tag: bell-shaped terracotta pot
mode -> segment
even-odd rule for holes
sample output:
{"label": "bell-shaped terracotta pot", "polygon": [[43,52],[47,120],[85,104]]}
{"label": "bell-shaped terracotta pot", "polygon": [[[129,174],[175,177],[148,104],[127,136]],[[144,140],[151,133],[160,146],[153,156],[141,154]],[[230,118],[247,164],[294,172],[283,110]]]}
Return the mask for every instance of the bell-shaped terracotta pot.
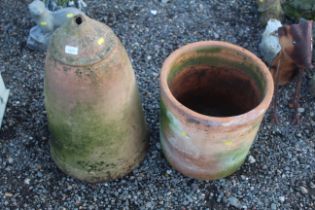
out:
{"label": "bell-shaped terracotta pot", "polygon": [[84,15],[78,15],[71,19],[54,33],[50,43],[46,60],[45,83],[45,104],[47,112],[49,129],[52,135],[50,142],[52,158],[62,171],[76,178],[90,182],[96,182],[120,177],[126,174],[136,167],[143,158],[145,153],[147,132],[134,72],[127,54],[121,43],[110,28],[103,24],[91,19]]}
{"label": "bell-shaped terracotta pot", "polygon": [[264,115],[270,104],[273,93],[273,82],[270,72],[263,62],[250,52],[240,47],[225,42],[207,41],[190,44],[177,50],[168,57],[162,68],[160,80],[161,90],[161,96],[160,135],[162,148],[167,159],[172,166],[185,175],[201,179],[216,179],[230,175],[238,169],[244,161],[255,138]]}

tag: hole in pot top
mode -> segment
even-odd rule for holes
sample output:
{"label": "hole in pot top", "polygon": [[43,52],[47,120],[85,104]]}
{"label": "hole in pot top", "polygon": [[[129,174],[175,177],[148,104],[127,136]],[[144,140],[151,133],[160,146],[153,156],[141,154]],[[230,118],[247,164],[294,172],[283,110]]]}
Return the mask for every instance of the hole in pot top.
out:
{"label": "hole in pot top", "polygon": [[[171,71],[176,71],[176,75],[168,78],[168,83],[170,90],[173,95],[181,104],[194,111],[204,115],[219,117],[224,117],[240,115],[245,113],[255,108],[263,100],[263,93],[261,85],[258,80],[259,76],[257,72],[246,67],[246,71],[239,66],[235,65],[226,65],[227,61],[224,65],[212,65],[208,63],[203,63],[202,59],[192,58],[196,61],[191,60],[183,61],[188,65],[183,65],[179,68]],[[197,63],[192,66],[191,63]],[[208,61],[212,59],[204,59]]]}
{"label": "hole in pot top", "polygon": [[83,21],[81,16],[79,16],[75,18],[75,21],[77,25],[83,24],[82,23]]}

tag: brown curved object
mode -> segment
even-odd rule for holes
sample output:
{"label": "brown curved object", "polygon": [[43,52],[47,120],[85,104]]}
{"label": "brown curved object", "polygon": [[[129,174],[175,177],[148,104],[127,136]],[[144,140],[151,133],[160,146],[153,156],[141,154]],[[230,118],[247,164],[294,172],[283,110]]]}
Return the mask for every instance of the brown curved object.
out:
{"label": "brown curved object", "polygon": [[270,69],[274,79],[275,82],[276,80],[277,68],[279,67],[278,72],[279,76],[278,74],[278,85],[282,86],[287,84],[292,81],[292,80],[298,73],[298,68],[295,63],[287,54],[283,53],[279,53],[279,54],[274,60],[272,65]]}
{"label": "brown curved object", "polygon": [[295,93],[292,101],[291,107],[296,109],[296,112],[293,121],[295,124],[299,122],[299,114],[297,110],[299,107],[299,101],[302,81],[304,74],[305,69],[309,69],[313,67],[312,64],[312,54],[313,48],[312,31],[312,27],[313,21],[309,21],[301,19],[299,24],[286,25],[278,29],[279,39],[281,47],[281,51],[278,55],[273,62],[271,69],[275,83],[275,93],[273,105],[273,121],[277,123],[279,122],[277,115],[277,94],[279,85],[284,85],[288,83],[296,76],[297,76]]}
{"label": "brown curved object", "polygon": [[177,50],[169,56],[163,65],[160,78],[161,92],[161,114],[160,135],[163,152],[171,165],[185,175],[200,179],[216,179],[230,175],[242,165],[255,138],[262,119],[271,101],[274,87],[271,74],[263,62],[250,52],[240,47],[224,42],[207,41],[189,44]]}
{"label": "brown curved object", "polygon": [[134,73],[129,58],[122,44],[109,27],[84,15],[80,15],[73,18],[54,33],[48,51],[45,69],[45,104],[47,112],[49,128],[52,134],[50,142],[51,154],[53,159],[62,171],[76,178],[90,182],[97,182],[117,178],[126,174],[136,167],[143,158],[145,153],[147,132]]}
{"label": "brown curved object", "polygon": [[290,82],[298,73],[299,69],[312,68],[312,21],[301,20],[299,24],[286,25],[278,29],[279,39],[282,50],[273,62],[271,69],[273,75],[275,79],[275,77],[278,65],[280,61],[278,72],[279,71],[278,85],[284,85]]}
{"label": "brown curved object", "polygon": [[281,45],[283,53],[287,54],[295,63],[299,68],[312,68],[312,48],[313,44],[312,39],[312,27],[313,21],[309,21],[301,19],[299,24],[286,25],[278,29],[280,45]]}

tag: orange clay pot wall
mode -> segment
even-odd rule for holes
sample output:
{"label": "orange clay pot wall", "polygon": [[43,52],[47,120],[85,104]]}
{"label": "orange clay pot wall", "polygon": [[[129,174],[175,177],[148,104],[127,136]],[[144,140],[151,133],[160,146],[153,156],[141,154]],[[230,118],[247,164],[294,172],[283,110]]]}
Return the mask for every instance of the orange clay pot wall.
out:
{"label": "orange clay pot wall", "polygon": [[76,178],[90,182],[97,182],[120,177],[131,171],[143,159],[146,146],[146,126],[133,70],[125,49],[109,27],[86,16],[80,15],[75,17],[54,33],[49,48],[46,60],[45,83],[45,104],[47,112],[49,128],[52,135],[50,142],[52,158],[62,171]]}
{"label": "orange clay pot wall", "polygon": [[161,119],[160,135],[163,152],[171,165],[185,175],[200,179],[216,179],[227,176],[237,171],[244,161],[255,138],[265,113],[269,106],[273,95],[273,81],[268,69],[255,55],[240,47],[224,42],[207,41],[190,44],[181,48],[170,55],[165,62],[162,68],[160,80],[161,90]]}

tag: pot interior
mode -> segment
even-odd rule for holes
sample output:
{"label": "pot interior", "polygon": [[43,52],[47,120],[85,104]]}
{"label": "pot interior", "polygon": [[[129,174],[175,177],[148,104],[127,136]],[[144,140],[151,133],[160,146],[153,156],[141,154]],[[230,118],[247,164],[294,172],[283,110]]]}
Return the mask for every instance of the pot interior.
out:
{"label": "pot interior", "polygon": [[175,61],[176,65],[173,65],[168,76],[168,85],[170,90],[173,95],[181,104],[194,111],[204,115],[219,117],[225,117],[241,115],[257,107],[264,97],[265,85],[262,74],[249,58],[244,54],[227,49],[215,48],[221,50],[211,51],[196,51],[188,52],[180,57],[178,61]]}

